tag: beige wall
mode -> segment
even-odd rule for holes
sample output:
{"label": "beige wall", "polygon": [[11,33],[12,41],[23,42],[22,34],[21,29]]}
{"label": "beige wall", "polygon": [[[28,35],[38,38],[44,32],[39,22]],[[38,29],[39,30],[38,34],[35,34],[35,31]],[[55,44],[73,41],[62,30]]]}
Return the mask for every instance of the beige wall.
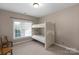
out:
{"label": "beige wall", "polygon": [[25,15],[20,14],[12,12],[1,10],[0,11],[0,35],[8,35],[11,40],[13,40],[13,25],[12,18],[10,17],[21,18],[33,21],[35,23],[37,19],[37,18],[31,16]]}
{"label": "beige wall", "polygon": [[52,14],[45,16],[40,18],[41,21],[40,22],[44,21],[44,20],[48,21],[52,23],[56,23],[56,42],[61,44],[72,48],[79,49],[79,4],[77,4],[77,5],[69,7],[70,8],[66,8],[62,10]]}

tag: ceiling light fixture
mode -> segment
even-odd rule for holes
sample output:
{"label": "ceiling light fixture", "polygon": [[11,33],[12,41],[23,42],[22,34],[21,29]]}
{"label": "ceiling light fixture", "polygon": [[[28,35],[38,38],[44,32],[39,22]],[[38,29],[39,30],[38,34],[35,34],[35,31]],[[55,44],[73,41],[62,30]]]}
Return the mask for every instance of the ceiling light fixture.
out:
{"label": "ceiling light fixture", "polygon": [[39,6],[39,4],[37,3],[33,3],[33,7],[36,8],[40,7]]}

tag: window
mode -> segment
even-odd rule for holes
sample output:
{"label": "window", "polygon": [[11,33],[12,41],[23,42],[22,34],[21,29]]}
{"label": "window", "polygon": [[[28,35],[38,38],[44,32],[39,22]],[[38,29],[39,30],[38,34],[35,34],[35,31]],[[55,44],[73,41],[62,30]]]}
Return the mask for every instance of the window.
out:
{"label": "window", "polygon": [[14,32],[14,38],[18,38],[25,37],[32,36],[32,31],[31,26],[32,28],[32,22],[30,21],[26,21],[24,20],[25,21],[21,20],[16,21],[16,19],[13,24],[14,24],[14,29],[13,34]]}

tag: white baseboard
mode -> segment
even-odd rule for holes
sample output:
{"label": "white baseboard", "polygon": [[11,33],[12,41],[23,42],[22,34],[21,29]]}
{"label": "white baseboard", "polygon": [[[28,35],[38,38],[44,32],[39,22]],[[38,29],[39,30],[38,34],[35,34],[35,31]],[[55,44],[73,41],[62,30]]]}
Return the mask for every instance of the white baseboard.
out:
{"label": "white baseboard", "polygon": [[67,46],[56,43],[54,44],[58,46],[59,46],[68,50],[75,51],[73,52],[79,53],[79,50],[73,48],[67,47]]}

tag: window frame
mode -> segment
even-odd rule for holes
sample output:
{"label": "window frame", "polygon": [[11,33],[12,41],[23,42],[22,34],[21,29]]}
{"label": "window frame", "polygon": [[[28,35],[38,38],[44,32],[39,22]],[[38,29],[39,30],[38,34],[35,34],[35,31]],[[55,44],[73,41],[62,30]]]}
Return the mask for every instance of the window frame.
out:
{"label": "window frame", "polygon": [[13,38],[14,40],[24,38],[31,37],[32,35],[32,25],[31,26],[31,36],[25,36],[23,37],[24,36],[20,37],[15,37],[15,31],[14,22],[28,22],[32,24],[32,23],[33,22],[29,20],[19,19],[13,19]]}

